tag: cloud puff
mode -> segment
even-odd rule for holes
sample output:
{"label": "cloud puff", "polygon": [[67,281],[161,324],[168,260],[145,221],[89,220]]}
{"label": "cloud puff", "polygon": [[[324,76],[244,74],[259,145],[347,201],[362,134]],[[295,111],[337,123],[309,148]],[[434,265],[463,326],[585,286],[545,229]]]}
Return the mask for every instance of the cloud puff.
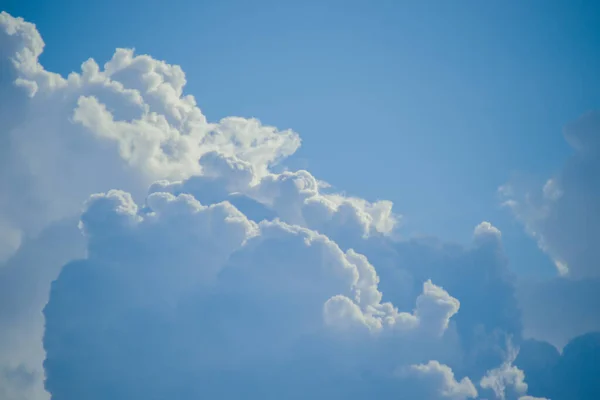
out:
{"label": "cloud puff", "polygon": [[474,235],[476,239],[482,240],[485,238],[493,238],[497,240],[501,239],[501,231],[497,228],[493,226],[490,222],[482,221],[474,230]]}
{"label": "cloud puff", "polygon": [[412,365],[402,373],[405,376],[414,379],[423,383],[419,388],[416,393],[412,394],[413,398],[426,399],[434,399],[441,398],[445,399],[462,400],[477,397],[477,391],[473,384],[468,377],[458,381],[456,380],[453,372],[448,366],[443,365],[436,361],[430,361],[426,364]]}

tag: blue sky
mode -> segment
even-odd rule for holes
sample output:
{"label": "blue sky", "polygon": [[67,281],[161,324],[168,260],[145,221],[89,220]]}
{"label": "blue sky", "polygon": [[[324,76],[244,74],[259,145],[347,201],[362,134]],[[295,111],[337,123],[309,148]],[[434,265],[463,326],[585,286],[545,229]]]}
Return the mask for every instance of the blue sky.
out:
{"label": "blue sky", "polygon": [[[132,392],[143,398],[239,398],[241,393],[312,398],[395,398],[539,400],[584,400],[593,390],[600,344],[600,248],[600,112],[600,87],[600,5],[594,1],[278,1],[6,1],[0,13],[0,71],[10,79],[0,80],[0,186],[7,188],[0,193],[0,398],[10,400],[136,399]],[[185,70],[184,94],[194,95],[199,110],[180,94],[183,74],[174,64]],[[394,212],[402,216],[397,237]],[[332,189],[320,188],[316,179],[332,184]]]}
{"label": "blue sky", "polygon": [[597,2],[481,2],[339,1],[265,1],[174,1],[9,2],[7,10],[36,23],[50,51],[42,54],[41,61],[48,69],[67,74],[90,56],[102,63],[109,59],[115,47],[128,47],[183,66],[188,80],[186,92],[193,94],[210,120],[232,115],[258,118],[265,123],[298,131],[304,140],[301,149],[286,164],[293,168],[308,168],[318,176],[350,194],[394,201],[396,210],[405,216],[405,234],[436,235],[463,242],[469,238],[472,227],[482,220],[492,220],[505,234],[505,244],[513,262],[523,271],[541,264],[547,269],[546,259],[500,206],[495,189],[523,170],[541,179],[555,172],[570,152],[560,133],[564,124],[600,103],[600,33]]}

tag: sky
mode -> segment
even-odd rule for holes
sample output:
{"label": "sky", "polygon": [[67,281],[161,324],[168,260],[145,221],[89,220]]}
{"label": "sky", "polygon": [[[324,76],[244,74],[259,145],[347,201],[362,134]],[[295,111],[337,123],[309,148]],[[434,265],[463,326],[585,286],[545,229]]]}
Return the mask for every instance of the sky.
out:
{"label": "sky", "polygon": [[[255,381],[255,395],[285,395],[301,381],[318,392],[292,391],[327,398],[344,395],[333,381],[349,379],[348,364],[370,377],[353,389],[358,398],[379,388],[382,399],[391,394],[432,398],[582,398],[596,390],[546,375],[578,369],[553,352],[597,342],[598,261],[600,119],[594,112],[600,105],[600,7],[593,1],[565,2],[255,1],[194,2],[190,1],[3,1],[2,76],[0,99],[1,181],[6,193],[0,197],[0,287],[7,287],[0,308],[0,323],[12,328],[0,341],[0,348],[16,349],[1,361],[0,393],[12,400],[96,398],[159,398],[177,386],[176,396],[217,395],[232,382],[219,376],[204,391],[178,382],[140,389],[135,385],[175,361],[166,350],[191,338],[172,333],[182,328],[209,341],[220,335],[189,321],[199,312],[226,332],[229,323],[216,310],[246,303],[252,308],[238,317],[248,325],[221,345],[194,369],[182,361],[174,370],[182,375],[234,366],[215,364],[227,354],[238,369],[240,382]],[[136,349],[123,356],[133,375],[103,369],[113,361],[93,332],[122,323],[129,328],[110,340],[132,340],[147,325],[157,332],[146,347],[159,349],[154,367],[146,369]],[[320,355],[330,336],[322,324],[350,329],[363,342],[356,352],[336,347]],[[405,360],[382,372],[392,361],[374,356],[386,346],[414,343]],[[319,385],[303,368],[316,359],[338,375]],[[332,263],[354,271],[347,280],[301,266]],[[416,375],[439,382],[441,388],[433,394],[405,383]],[[298,361],[296,333],[306,331],[311,358]],[[265,392],[266,380],[284,362],[279,392]],[[267,353],[256,355],[237,341],[245,334]],[[282,302],[271,317],[257,317],[274,298]],[[113,308],[130,303],[137,326]],[[251,377],[241,372],[258,362],[267,374]],[[551,368],[534,361],[543,351],[557,363]],[[65,350],[63,341],[81,335],[75,350]],[[203,274],[193,269],[195,259],[207,260]],[[306,310],[323,306],[323,322]],[[23,355],[14,342],[37,349]],[[364,339],[363,324],[370,333],[384,339]],[[104,373],[112,378],[110,386],[96,379]],[[286,306],[300,316],[288,322]],[[562,383],[556,387],[543,387],[548,378]],[[418,336],[435,335],[435,346]],[[190,353],[206,356],[201,344]],[[262,279],[244,275],[255,268]],[[162,303],[143,293],[156,291]],[[62,327],[73,318],[74,332]],[[96,366],[85,371],[86,356]],[[286,274],[276,267],[291,263]]]}

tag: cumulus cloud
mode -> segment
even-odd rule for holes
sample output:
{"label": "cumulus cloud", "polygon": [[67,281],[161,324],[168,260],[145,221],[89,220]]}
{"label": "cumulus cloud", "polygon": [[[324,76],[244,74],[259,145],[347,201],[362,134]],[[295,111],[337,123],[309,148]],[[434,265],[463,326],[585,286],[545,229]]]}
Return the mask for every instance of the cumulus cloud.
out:
{"label": "cumulus cloud", "polygon": [[[228,117],[214,123],[207,120],[192,96],[184,93],[186,78],[182,68],[121,48],[102,66],[91,58],[66,77],[48,71],[38,62],[45,45],[34,25],[0,12],[0,72],[4,78],[0,84],[0,185],[10,189],[0,193],[0,398],[9,400],[132,399],[261,397],[266,398],[377,398],[472,399],[479,395],[473,383],[500,396],[511,386],[525,399],[523,371],[537,386],[536,369],[506,362],[507,337],[521,344],[521,312],[515,293],[516,282],[503,252],[501,231],[486,221],[475,227],[472,243],[465,246],[428,239],[399,240],[396,231],[401,218],[386,200],[369,201],[336,193],[306,170],[275,172],[272,167],[297,151],[301,141],[297,133],[268,126],[255,119]],[[555,245],[550,234],[536,227],[545,249],[568,268],[589,275],[570,255]],[[588,163],[594,157],[590,124],[584,124],[570,140]],[[570,189],[559,176],[542,189],[543,202],[558,203],[569,198]],[[511,198],[510,203],[524,220],[525,211],[534,210],[533,224],[546,217],[547,204],[539,209]],[[578,393],[573,380],[564,380],[568,393]],[[543,389],[529,394],[547,396]]]}
{"label": "cumulus cloud", "polygon": [[499,238],[501,237],[501,233],[499,229],[493,226],[490,222],[485,221],[476,226],[476,227],[474,231],[474,234],[476,238],[480,238],[488,236]]}
{"label": "cumulus cloud", "polygon": [[[391,389],[400,383],[394,381],[392,368],[386,373],[369,352],[379,354],[392,343],[429,335],[433,341],[447,330],[450,318],[459,310],[459,302],[441,288],[427,280],[412,312],[400,312],[390,303],[382,303],[375,269],[365,257],[351,250],[343,251],[327,237],[312,230],[278,221],[252,222],[228,202],[204,206],[189,194],[150,193],[144,207],[138,207],[128,193],[115,190],[91,197],[81,218],[81,226],[88,240],[87,259],[67,265],[53,286],[49,302],[45,309],[46,323],[45,337],[47,385],[53,399],[103,398],[109,393],[116,399],[125,398],[134,392],[148,398],[171,396],[199,396],[220,391],[223,384],[236,385],[237,378],[268,382],[275,368],[282,368],[311,386],[310,390],[296,388],[294,381],[282,387],[247,388],[247,393],[275,396],[289,396],[299,391],[305,396],[324,398],[328,390],[347,390],[334,384],[332,376],[351,381],[355,374],[365,371],[376,375],[362,382],[365,391],[382,378]],[[421,356],[417,350],[409,357],[390,347],[384,364],[399,365]],[[473,393],[464,379],[455,389],[450,380],[442,390],[454,399],[459,393]],[[304,346],[308,346],[314,364],[309,370],[293,371],[309,360],[298,359]],[[205,374],[210,369],[218,371],[217,382],[211,382]],[[323,376],[323,364],[334,368],[335,374]],[[146,380],[162,370],[163,380]],[[114,380],[120,382],[107,392],[103,387]],[[323,379],[323,389],[317,389],[316,379]],[[121,347],[126,343],[138,343],[133,348]],[[134,371],[123,381],[124,370]],[[338,340],[349,344],[338,349]],[[64,381],[65,370],[71,378]],[[153,357],[150,366],[145,357]],[[348,365],[356,366],[347,372]]]}

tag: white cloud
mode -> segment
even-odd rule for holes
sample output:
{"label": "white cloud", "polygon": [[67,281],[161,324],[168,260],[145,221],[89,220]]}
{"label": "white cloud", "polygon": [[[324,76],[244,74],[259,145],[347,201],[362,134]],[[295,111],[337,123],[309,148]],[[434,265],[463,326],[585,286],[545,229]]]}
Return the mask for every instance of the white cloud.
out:
{"label": "white cloud", "polygon": [[[88,256],[95,260],[99,253],[107,266],[124,256],[119,247],[123,232],[143,232],[134,244],[164,249],[164,253],[147,255],[142,273],[146,285],[130,285],[129,301],[154,308],[174,307],[182,293],[218,281],[219,271],[232,252],[249,241],[255,246],[269,234],[298,236],[329,253],[329,264],[350,272],[350,280],[323,298],[315,317],[320,321],[327,301],[341,295],[357,307],[370,331],[416,329],[420,318],[381,302],[377,276],[367,259],[350,250],[342,251],[328,238],[305,228],[318,229],[324,233],[343,232],[360,239],[376,233],[389,233],[396,224],[390,202],[371,203],[361,199],[321,193],[325,186],[305,171],[272,174],[267,168],[297,150],[300,140],[295,133],[261,125],[257,120],[231,117],[212,124],[208,122],[191,97],[183,94],[185,76],[181,68],[121,48],[103,68],[91,59],[82,64],[82,70],[65,78],[47,71],[37,62],[44,45],[34,26],[3,13],[3,41],[13,46],[6,56],[17,61],[9,65],[15,84],[11,89],[22,104],[23,112],[3,115],[9,122],[1,134],[10,155],[7,159],[3,183],[15,189],[2,197],[2,216],[10,228],[2,233],[16,239],[34,237],[52,222],[77,214],[83,201],[91,193],[108,192],[92,197],[82,218],[82,227],[89,241]],[[191,184],[209,184],[213,198],[221,193],[230,199],[234,191],[271,209],[284,221],[304,228],[276,222],[256,224],[221,199],[201,203],[184,193]],[[458,308],[458,302],[442,290],[437,300],[426,304],[425,321],[435,327],[437,336],[446,329],[448,320]],[[165,192],[167,187],[174,189],[179,184],[158,184],[146,200],[150,213],[138,209],[133,198],[142,198],[144,186],[161,179],[183,179],[180,185],[187,186],[174,196]],[[32,310],[42,310],[47,291],[58,270],[55,266],[51,275],[38,275],[40,300],[33,303]],[[34,314],[18,328],[25,329],[33,323],[38,327],[26,343],[39,345],[44,320]],[[43,349],[28,365],[36,372],[34,387],[41,390]],[[165,255],[174,259],[202,260],[203,268],[190,268],[190,264],[171,263],[165,268]],[[134,268],[119,277],[125,282],[136,274]],[[46,262],[40,261],[30,267],[35,271],[48,267]],[[20,242],[16,241],[4,251],[7,255],[15,251]],[[183,229],[181,240],[173,240],[176,235],[173,229]],[[133,195],[111,189],[116,187],[130,191]],[[17,363],[22,354],[17,351],[14,356]],[[19,370],[10,360],[11,371]],[[202,246],[189,246],[194,240]],[[162,224],[166,218],[174,225]],[[152,241],[161,237],[160,245]],[[36,396],[46,397],[42,390]],[[19,185],[8,184],[18,179]]]}
{"label": "white cloud", "polygon": [[506,392],[510,390],[518,394],[524,394],[527,390],[527,385],[525,382],[525,375],[522,370],[508,362],[506,362],[499,367],[489,371],[480,381],[480,387],[487,389],[491,389],[494,393],[497,399],[505,400],[506,396]]}
{"label": "white cloud", "polygon": [[[287,398],[390,398],[465,399],[478,396],[470,379],[479,380],[498,360],[506,335],[521,336],[520,314],[514,296],[514,280],[503,257],[500,231],[487,221],[475,227],[473,244],[465,247],[445,243],[395,240],[394,233],[400,219],[388,200],[369,201],[336,193],[306,170],[275,173],[270,168],[297,150],[301,140],[295,132],[263,125],[257,120],[232,116],[210,123],[190,95],[184,93],[186,78],[182,68],[120,48],[103,67],[91,58],[66,77],[48,71],[38,62],[45,45],[34,24],[0,13],[0,71],[8,77],[0,86],[0,184],[9,190],[0,192],[0,363],[0,398],[10,400],[45,400],[44,372],[48,373],[47,388],[57,400],[155,398],[240,398],[250,393]],[[541,203],[530,202],[524,209],[514,189],[509,201],[557,263],[588,276],[580,261],[594,254],[585,250],[581,259],[557,245],[546,222],[557,204],[574,198],[563,176],[548,181],[541,192]],[[505,364],[491,369],[481,385],[503,393],[506,387],[525,385],[515,366]],[[587,162],[596,154],[587,124],[583,134],[570,137]],[[79,215],[84,236],[74,233]]]}
{"label": "white cloud", "polygon": [[498,239],[502,238],[501,237],[501,233],[499,229],[493,226],[490,222],[484,221],[477,225],[474,230],[474,234],[477,238],[489,236],[495,237]]}
{"label": "white cloud", "polygon": [[448,366],[443,365],[436,361],[429,361],[429,363],[410,366],[407,370],[402,371],[401,374],[407,377],[423,381],[423,392],[427,389],[427,393],[418,393],[423,398],[434,398],[458,400],[463,400],[477,397],[477,391],[470,379],[466,377],[459,381],[456,380],[453,372]]}
{"label": "white cloud", "polygon": [[450,296],[446,291],[432,283],[430,279],[424,283],[423,294],[417,298],[417,305],[416,314],[419,319],[421,326],[426,326],[428,331],[441,335],[448,326],[451,316],[458,312],[460,304],[458,300]]}

